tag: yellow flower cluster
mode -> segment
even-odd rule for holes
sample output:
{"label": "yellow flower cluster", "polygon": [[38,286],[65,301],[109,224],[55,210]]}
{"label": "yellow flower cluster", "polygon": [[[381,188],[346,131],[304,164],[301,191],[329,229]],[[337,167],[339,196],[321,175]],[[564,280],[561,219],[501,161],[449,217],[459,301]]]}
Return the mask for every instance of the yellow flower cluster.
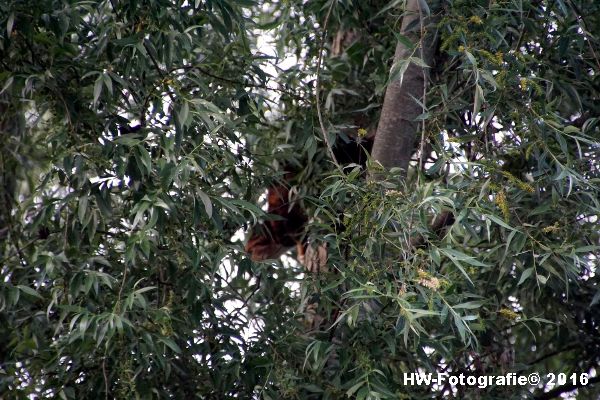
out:
{"label": "yellow flower cluster", "polygon": [[499,65],[503,64],[504,61],[502,52],[497,52],[493,54],[486,50],[481,49],[479,52],[481,55],[494,64]]}
{"label": "yellow flower cluster", "polygon": [[481,25],[483,23],[482,19],[478,16],[474,16],[476,15],[469,17],[469,22],[477,25]]}
{"label": "yellow flower cluster", "polygon": [[528,80],[525,78],[520,78],[520,80],[519,85],[522,91],[526,91],[528,87]]}
{"label": "yellow flower cluster", "polygon": [[496,194],[496,196],[495,201],[501,211],[503,215],[505,220],[508,220],[510,216],[510,212],[508,202],[505,191],[503,190]]}
{"label": "yellow flower cluster", "polygon": [[422,286],[426,287],[434,291],[436,291],[441,287],[444,282],[428,273],[422,270],[419,270],[418,273],[419,278],[418,280],[418,284]]}
{"label": "yellow flower cluster", "polygon": [[499,312],[500,316],[506,319],[511,320],[516,320],[518,317],[519,319],[519,314],[510,309],[506,308],[502,308]]}
{"label": "yellow flower cluster", "polygon": [[555,233],[559,231],[560,230],[560,226],[558,222],[555,222],[553,225],[545,227],[542,230],[542,232],[547,233]]}
{"label": "yellow flower cluster", "polygon": [[535,190],[532,185],[517,178],[513,175],[510,173],[506,171],[502,171],[502,173],[509,181],[515,185],[520,189],[530,193],[534,193],[536,191]]}
{"label": "yellow flower cluster", "polygon": [[386,197],[395,198],[403,198],[405,197],[403,193],[401,191],[394,189],[386,189],[385,192]]}

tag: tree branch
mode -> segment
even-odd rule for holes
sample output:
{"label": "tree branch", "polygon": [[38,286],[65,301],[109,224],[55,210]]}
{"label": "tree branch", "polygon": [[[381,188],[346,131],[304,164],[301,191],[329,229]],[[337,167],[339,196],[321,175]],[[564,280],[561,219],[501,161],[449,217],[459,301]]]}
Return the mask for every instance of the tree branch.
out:
{"label": "tree branch", "polygon": [[566,384],[555,388],[547,392],[534,396],[534,400],[548,400],[553,399],[558,397],[562,394],[585,386],[588,387],[593,384],[600,382],[600,375],[595,377],[591,377],[585,385],[581,383],[575,384]]}

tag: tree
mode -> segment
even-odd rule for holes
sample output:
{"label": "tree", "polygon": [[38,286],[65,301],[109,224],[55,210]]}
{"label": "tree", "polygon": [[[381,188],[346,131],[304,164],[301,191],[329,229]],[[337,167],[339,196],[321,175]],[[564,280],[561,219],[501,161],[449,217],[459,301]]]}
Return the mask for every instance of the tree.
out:
{"label": "tree", "polygon": [[[556,398],[575,389],[581,398],[597,398],[600,352],[598,288],[599,141],[600,3],[579,1],[353,1],[116,0],[104,1],[12,0],[0,4],[0,184],[0,392],[14,398],[325,398]],[[311,218],[303,234],[309,246],[327,250],[327,268],[310,274],[290,257],[253,263],[244,251],[243,237],[257,222],[277,219],[260,208],[266,187],[283,184]],[[495,376],[541,374],[540,385],[522,386],[441,384],[406,386],[405,375],[413,372]],[[373,154],[364,167],[337,157],[347,144],[375,138]],[[439,224],[439,215],[454,216]]]}

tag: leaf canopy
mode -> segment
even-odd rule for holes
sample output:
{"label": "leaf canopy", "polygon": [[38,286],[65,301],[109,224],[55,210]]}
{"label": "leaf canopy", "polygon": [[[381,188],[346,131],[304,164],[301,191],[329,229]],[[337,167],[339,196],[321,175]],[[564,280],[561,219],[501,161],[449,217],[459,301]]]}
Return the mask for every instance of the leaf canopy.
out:
{"label": "leaf canopy", "polygon": [[[10,0],[0,3],[0,392],[14,398],[93,398],[422,399],[451,394],[461,398],[552,398],[576,389],[580,398],[598,398],[597,368],[600,358],[598,265],[600,60],[600,3],[576,0],[545,2],[533,0],[419,2],[437,18],[438,46],[420,121],[421,152],[416,152],[406,177],[393,170],[381,181],[367,180],[360,164],[336,170],[328,157],[317,116],[317,104],[324,111],[326,133],[338,144],[376,128],[386,87],[404,66],[391,67],[396,42],[412,43],[398,34],[403,12],[403,1],[108,0]],[[290,257],[258,263],[243,252],[244,233],[255,223],[273,218],[262,209],[265,187],[285,180],[284,167],[297,171],[291,184],[311,218],[305,234],[311,244],[328,246],[328,272],[308,274]],[[589,380],[531,387],[405,386],[403,376],[415,371],[497,375],[538,373],[592,374]],[[430,230],[431,217],[451,210],[456,221],[443,235]],[[413,237],[422,237],[426,244],[417,249],[410,245]],[[318,68],[321,97],[314,97]],[[424,68],[418,53],[408,61]]]}

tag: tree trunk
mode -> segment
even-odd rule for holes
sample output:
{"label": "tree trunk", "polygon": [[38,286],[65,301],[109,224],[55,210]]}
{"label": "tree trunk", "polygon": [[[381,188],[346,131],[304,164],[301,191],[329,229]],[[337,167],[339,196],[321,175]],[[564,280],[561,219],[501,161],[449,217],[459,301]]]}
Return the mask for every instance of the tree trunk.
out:
{"label": "tree trunk", "polygon": [[[422,104],[428,77],[426,69],[414,63],[410,63],[403,75],[389,83],[385,95],[372,153],[372,157],[387,169],[395,167],[401,168],[406,173],[410,160],[418,140],[417,134],[419,125],[415,119],[424,112]],[[411,41],[416,48],[409,48],[403,42],[399,41],[395,51],[393,70],[400,67],[402,63],[410,57],[422,58],[428,66],[432,65],[436,39],[434,32],[427,32],[434,29],[431,17],[427,17],[418,0],[407,0],[400,33]]]}

